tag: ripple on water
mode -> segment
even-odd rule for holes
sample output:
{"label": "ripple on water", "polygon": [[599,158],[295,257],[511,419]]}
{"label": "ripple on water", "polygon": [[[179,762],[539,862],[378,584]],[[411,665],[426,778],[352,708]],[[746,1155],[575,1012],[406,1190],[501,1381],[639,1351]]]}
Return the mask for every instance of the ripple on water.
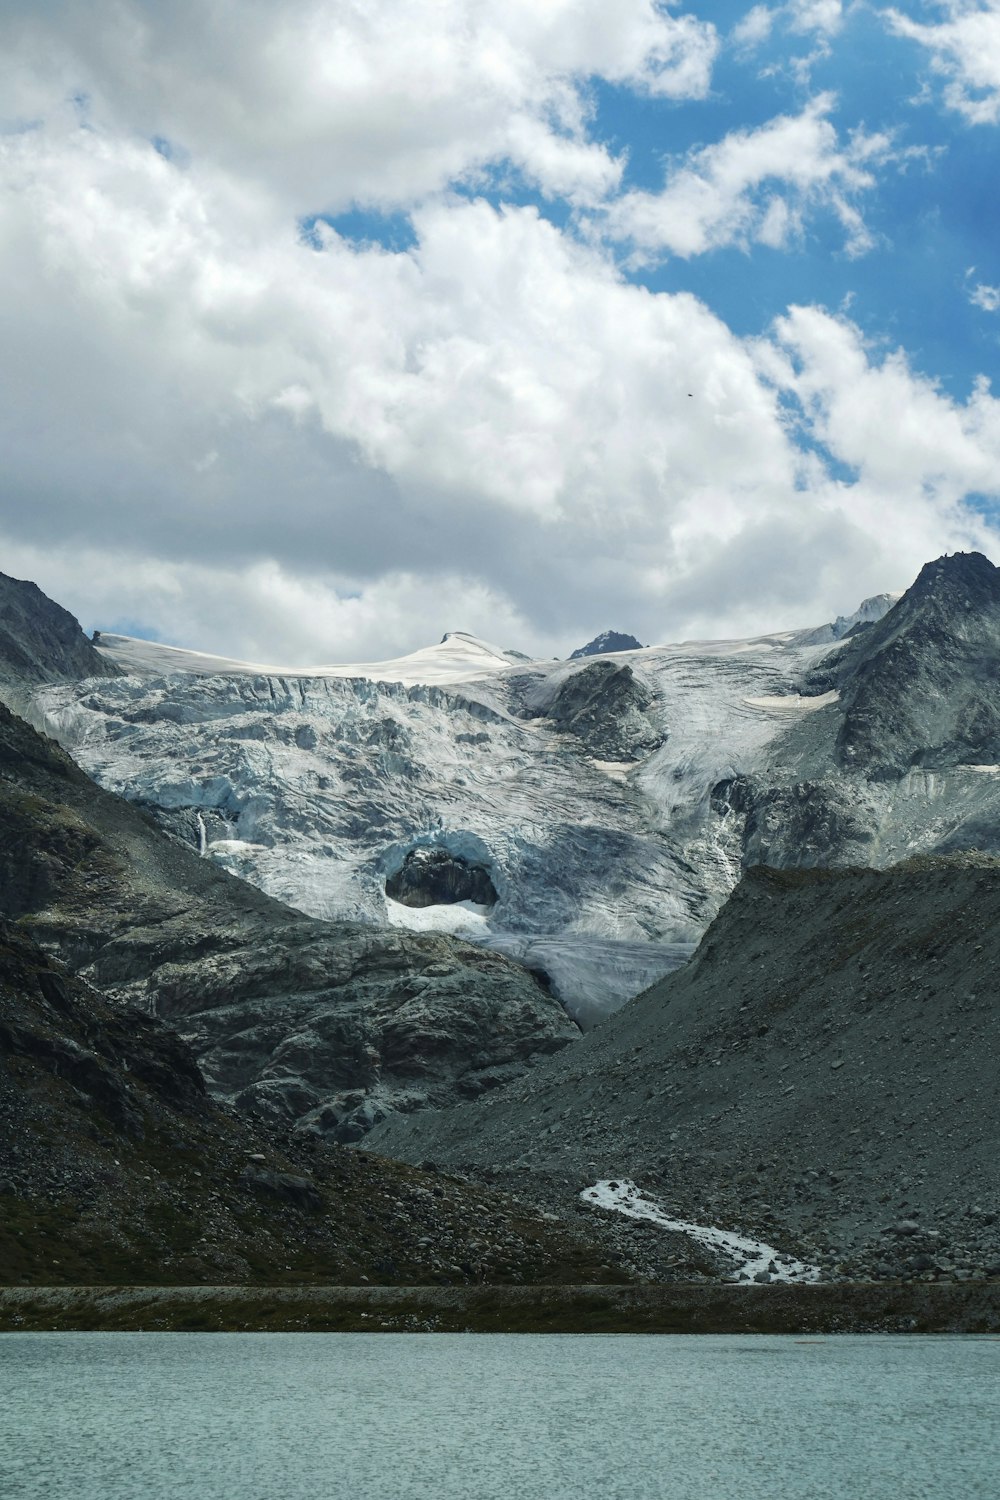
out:
{"label": "ripple on water", "polygon": [[953,1500],[1000,1494],[996,1414],[1000,1343],[974,1338],[683,1336],[256,1334],[93,1334],[0,1334],[0,1487],[6,1500],[287,1500],[291,1496],[439,1500],[764,1500]]}

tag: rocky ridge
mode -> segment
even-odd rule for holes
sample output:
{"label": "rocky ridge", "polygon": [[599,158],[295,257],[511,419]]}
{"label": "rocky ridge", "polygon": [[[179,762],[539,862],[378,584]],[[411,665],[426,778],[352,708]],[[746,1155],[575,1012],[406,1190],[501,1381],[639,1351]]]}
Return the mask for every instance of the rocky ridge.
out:
{"label": "rocky ridge", "polygon": [[0,679],[5,685],[7,698],[15,696],[29,702],[32,688],[42,683],[87,678],[115,677],[121,675],[119,668],[88,641],[76,619],[67,611],[50,599],[32,582],[14,579],[0,572]]}

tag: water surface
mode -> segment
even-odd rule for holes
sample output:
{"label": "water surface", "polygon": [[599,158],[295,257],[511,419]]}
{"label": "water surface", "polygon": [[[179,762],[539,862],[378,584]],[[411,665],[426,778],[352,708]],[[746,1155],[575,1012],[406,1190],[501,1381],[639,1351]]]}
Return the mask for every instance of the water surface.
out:
{"label": "water surface", "polygon": [[1000,1494],[1000,1341],[970,1338],[861,1337],[303,1334],[15,1333],[0,1335],[0,1491],[6,1500],[335,1500],[676,1500],[955,1500]]}

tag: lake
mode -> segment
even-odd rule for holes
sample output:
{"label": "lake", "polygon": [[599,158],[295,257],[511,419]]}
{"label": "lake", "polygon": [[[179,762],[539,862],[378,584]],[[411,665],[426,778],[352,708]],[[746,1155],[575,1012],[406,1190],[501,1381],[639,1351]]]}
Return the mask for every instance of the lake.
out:
{"label": "lake", "polygon": [[957,1500],[1000,1494],[1000,1340],[976,1337],[353,1334],[0,1333],[0,1494],[7,1500],[378,1500],[776,1500]]}

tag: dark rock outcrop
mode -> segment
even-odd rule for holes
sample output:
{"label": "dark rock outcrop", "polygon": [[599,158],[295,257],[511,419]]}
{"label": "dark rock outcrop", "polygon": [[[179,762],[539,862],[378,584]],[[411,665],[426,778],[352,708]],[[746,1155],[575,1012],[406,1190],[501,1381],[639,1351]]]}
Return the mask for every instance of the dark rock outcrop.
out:
{"label": "dark rock outcrop", "polygon": [[876,779],[895,779],[914,767],[939,768],[963,764],[1000,764],[1000,571],[980,553],[957,553],[928,564],[893,609],[847,646],[838,667],[843,719],[835,746],[840,765]]}
{"label": "dark rock outcrop", "polygon": [[267,1129],[222,1109],[207,1096],[191,1050],[163,1023],[113,1002],[53,962],[18,925],[0,919],[0,1285],[198,1284],[531,1281],[621,1280],[579,1232],[570,1232],[491,1192],[360,1154],[325,1147],[313,1138],[278,1141]]}
{"label": "dark rock outcrop", "polygon": [[870,798],[840,782],[803,781],[787,786],[771,786],[751,781],[746,790],[744,811],[743,866],[772,865],[788,868],[823,868],[848,862],[863,865],[873,842],[877,816]]}
{"label": "dark rock outcrop", "polygon": [[101,676],[120,676],[120,669],[101,655],[83,633],[77,620],[66,610],[47,597],[33,582],[14,579],[0,572],[0,678],[27,684]]}
{"label": "dark rock outcrop", "polygon": [[664,738],[647,715],[653,701],[651,692],[636,676],[629,665],[598,659],[565,677],[543,711],[564,732],[573,734],[598,758],[609,761],[627,761],[638,760],[659,746]]}
{"label": "dark rock outcrop", "polygon": [[404,905],[416,908],[467,901],[489,906],[496,904],[497,894],[488,869],[451,853],[447,849],[431,846],[421,846],[408,853],[399,871],[386,880],[386,894]]}
{"label": "dark rock outcrop", "polygon": [[634,636],[607,629],[584,646],[573,651],[570,655],[570,660],[607,654],[643,649],[642,644]]}

